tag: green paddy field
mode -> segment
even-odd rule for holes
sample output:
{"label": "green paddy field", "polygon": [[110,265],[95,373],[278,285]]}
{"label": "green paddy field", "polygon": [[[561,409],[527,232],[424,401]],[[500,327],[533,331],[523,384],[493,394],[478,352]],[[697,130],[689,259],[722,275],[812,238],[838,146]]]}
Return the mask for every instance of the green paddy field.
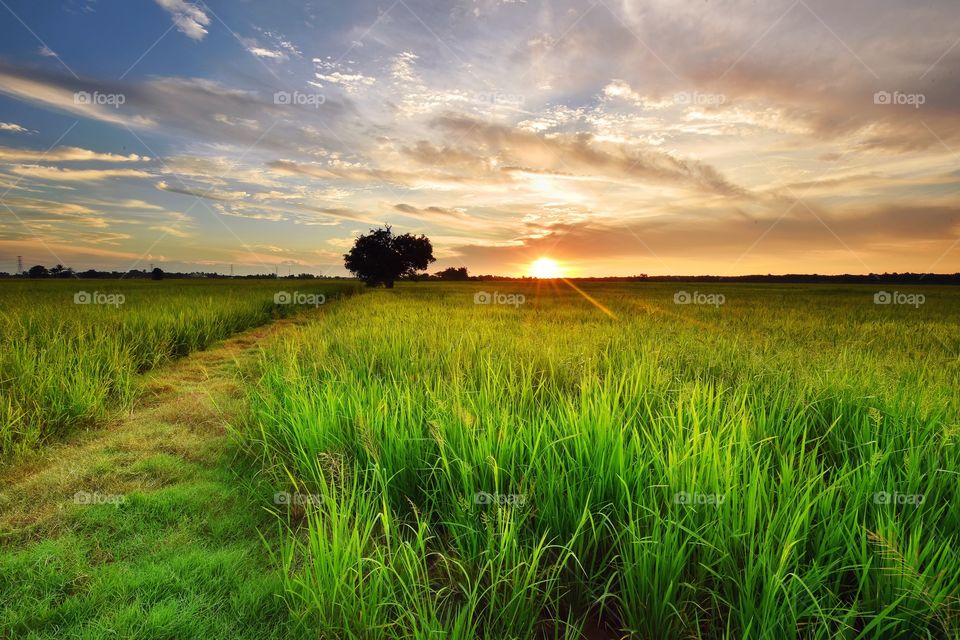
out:
{"label": "green paddy field", "polygon": [[[0,283],[0,481],[0,637],[161,637],[434,638],[960,638],[960,296],[954,288],[932,287],[523,282],[405,283],[392,290],[365,290],[351,282],[162,282],[71,281]],[[74,304],[78,289],[125,295],[123,304]],[[279,291],[325,295],[322,306],[274,304]]]}

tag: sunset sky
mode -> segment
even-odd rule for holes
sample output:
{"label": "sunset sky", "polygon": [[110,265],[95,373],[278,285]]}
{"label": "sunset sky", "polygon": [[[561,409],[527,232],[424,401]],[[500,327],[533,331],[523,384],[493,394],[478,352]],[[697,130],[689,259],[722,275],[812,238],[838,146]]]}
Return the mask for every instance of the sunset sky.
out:
{"label": "sunset sky", "polygon": [[0,271],[14,271],[18,254],[27,265],[63,263],[76,269],[148,267],[244,273],[297,272],[343,275],[342,256],[356,235],[382,222],[432,238],[439,268],[466,265],[472,273],[523,274],[542,256],[558,261],[567,275],[821,273],[960,270],[960,4],[955,0],[798,0],[794,1],[554,0],[212,1],[208,4],[171,0],[0,0]]}

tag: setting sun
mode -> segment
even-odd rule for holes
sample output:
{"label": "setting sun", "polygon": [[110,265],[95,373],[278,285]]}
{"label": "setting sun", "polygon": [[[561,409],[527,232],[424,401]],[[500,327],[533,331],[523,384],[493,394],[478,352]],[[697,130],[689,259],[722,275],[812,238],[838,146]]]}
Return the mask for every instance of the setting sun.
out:
{"label": "setting sun", "polygon": [[530,269],[530,275],[536,278],[557,278],[562,276],[562,270],[558,263],[552,259],[544,257],[538,259],[531,264]]}

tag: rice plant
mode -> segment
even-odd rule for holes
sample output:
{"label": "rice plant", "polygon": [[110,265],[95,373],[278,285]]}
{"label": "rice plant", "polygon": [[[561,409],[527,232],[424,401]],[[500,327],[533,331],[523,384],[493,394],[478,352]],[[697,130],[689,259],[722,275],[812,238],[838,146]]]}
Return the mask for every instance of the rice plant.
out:
{"label": "rice plant", "polygon": [[136,395],[137,375],[166,361],[206,347],[234,333],[287,314],[303,306],[291,304],[275,304],[274,294],[291,287],[333,295],[354,288],[354,284],[297,284],[275,281],[240,282],[214,281],[120,281],[75,279],[47,281],[4,281],[0,287],[0,456],[34,449],[44,441],[82,426],[94,424],[107,418],[110,411],[130,401]]}
{"label": "rice plant", "polygon": [[870,287],[715,285],[688,305],[670,285],[590,285],[581,294],[561,284],[418,284],[353,297],[328,308],[323,318],[264,345],[249,385],[250,417],[239,431],[282,490],[301,499],[276,507],[286,534],[275,555],[284,572],[288,605],[319,638],[578,638],[583,637],[960,638],[960,491],[957,295],[948,289],[927,288],[924,306],[876,305]]}

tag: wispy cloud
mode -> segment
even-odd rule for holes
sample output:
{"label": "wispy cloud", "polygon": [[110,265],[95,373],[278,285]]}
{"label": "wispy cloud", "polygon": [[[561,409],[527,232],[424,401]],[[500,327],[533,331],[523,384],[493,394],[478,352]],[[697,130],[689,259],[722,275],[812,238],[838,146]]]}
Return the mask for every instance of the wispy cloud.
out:
{"label": "wispy cloud", "polygon": [[[258,3],[224,4],[221,22],[203,2],[156,0],[152,14],[165,22],[128,46],[108,37],[122,13],[107,3],[82,16],[88,51],[75,50],[53,25],[40,25],[60,54],[16,41],[0,63],[0,94],[30,107],[29,127],[11,113],[0,126],[0,183],[46,238],[61,232],[89,245],[98,229],[112,245],[141,255],[164,232],[165,253],[225,261],[241,255],[253,234],[260,255],[308,264],[367,224],[389,222],[399,229],[427,231],[444,259],[485,272],[517,271],[538,253],[554,252],[582,272],[615,273],[646,271],[803,270],[809,263],[826,270],[923,269],[958,238],[957,195],[960,191],[960,89],[953,76],[960,65],[960,10],[954,0],[853,0],[845,3],[729,0],[691,5],[664,0],[610,2],[589,7],[576,0],[445,3],[423,0],[390,10],[367,0],[323,10],[268,12]],[[92,71],[106,55],[136,63],[128,75]],[[960,269],[959,249],[946,254],[939,267]],[[224,232],[204,244],[199,229],[207,223]],[[184,56],[174,28],[198,45]]]}
{"label": "wispy cloud", "polygon": [[144,178],[151,177],[151,173],[139,170],[129,169],[68,169],[50,166],[28,165],[17,165],[11,168],[11,172],[24,176],[48,181],[85,182],[96,182],[114,178]]}
{"label": "wispy cloud", "polygon": [[28,129],[16,123],[0,122],[0,131],[4,132],[17,133],[29,133]]}
{"label": "wispy cloud", "polygon": [[103,153],[76,147],[61,146],[46,151],[21,148],[0,147],[0,161],[10,162],[65,161],[94,161],[115,163],[138,162],[148,162],[152,158],[135,154],[124,155],[109,153]]}
{"label": "wispy cloud", "polygon": [[206,28],[210,23],[210,19],[198,5],[181,0],[156,0],[157,4],[170,14],[174,24],[178,30],[192,40],[201,41],[208,33]]}

